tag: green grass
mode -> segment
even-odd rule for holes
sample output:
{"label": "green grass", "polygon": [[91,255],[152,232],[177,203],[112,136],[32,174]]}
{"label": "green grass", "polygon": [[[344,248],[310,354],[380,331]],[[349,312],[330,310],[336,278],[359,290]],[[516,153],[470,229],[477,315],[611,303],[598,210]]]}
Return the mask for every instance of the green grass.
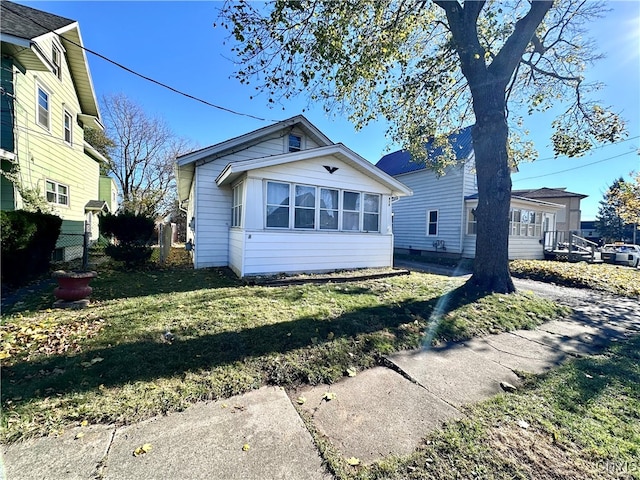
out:
{"label": "green grass", "polygon": [[[182,410],[195,401],[226,397],[270,384],[287,387],[337,381],[351,368],[362,370],[378,364],[382,354],[419,346],[423,342],[439,343],[518,328],[530,328],[568,313],[567,309],[526,292],[513,295],[468,296],[461,287],[463,280],[423,274],[344,283],[310,284],[277,287],[247,286],[230,276],[226,270],[156,269],[127,273],[101,266],[99,277],[93,281],[93,303],[87,310],[49,310],[52,300],[50,293],[34,294],[2,319],[2,441],[11,443],[22,437],[50,434],[77,423],[130,423],[161,413]],[[162,337],[167,328],[177,337],[171,344]]]}
{"label": "green grass", "polygon": [[559,285],[592,289],[629,297],[640,297],[640,269],[636,268],[606,264],[591,264],[584,262],[575,263],[537,260],[517,260],[510,262],[511,274],[517,277],[554,283]]}
{"label": "green grass", "polygon": [[442,429],[428,436],[414,453],[405,457],[389,457],[370,466],[352,467],[320,439],[319,444],[331,468],[340,480],[493,478],[498,479],[622,479],[640,479],[640,335],[612,348],[600,355],[576,360],[545,375],[528,377],[525,387],[514,394],[503,394],[483,403],[466,408],[466,419],[449,423]]}

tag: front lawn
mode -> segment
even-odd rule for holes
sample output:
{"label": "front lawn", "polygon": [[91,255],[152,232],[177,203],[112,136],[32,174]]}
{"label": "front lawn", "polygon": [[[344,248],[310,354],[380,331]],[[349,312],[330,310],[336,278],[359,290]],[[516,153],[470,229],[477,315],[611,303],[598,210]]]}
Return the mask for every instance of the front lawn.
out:
{"label": "front lawn", "polygon": [[572,287],[588,288],[629,297],[640,297],[640,269],[631,267],[606,264],[591,264],[584,262],[575,263],[539,260],[515,260],[510,263],[510,269],[513,276],[557,284]]}
{"label": "front lawn", "polygon": [[379,364],[381,354],[416,347],[425,341],[436,343],[520,328],[532,328],[541,323],[568,314],[567,309],[529,293],[469,297],[459,287],[464,280],[424,274],[336,283],[277,286],[248,286],[230,276],[226,270],[154,269],[129,274],[101,267],[95,281],[92,307],[77,311],[48,309],[54,298],[46,291],[25,299],[13,312],[2,316],[2,442],[12,442],[22,437],[53,434],[70,425],[89,423],[130,423],[158,414],[184,409],[194,401],[226,397],[270,384],[286,386],[336,381],[353,369],[362,370]]}

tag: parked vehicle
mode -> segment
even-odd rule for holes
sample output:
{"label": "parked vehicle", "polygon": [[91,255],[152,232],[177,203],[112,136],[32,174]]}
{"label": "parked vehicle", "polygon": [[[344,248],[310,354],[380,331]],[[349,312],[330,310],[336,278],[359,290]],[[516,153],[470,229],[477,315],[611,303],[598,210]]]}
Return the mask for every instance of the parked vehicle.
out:
{"label": "parked vehicle", "polygon": [[602,247],[601,252],[601,258],[604,262],[627,265],[633,267],[638,267],[640,264],[640,246],[631,244],[607,244]]}

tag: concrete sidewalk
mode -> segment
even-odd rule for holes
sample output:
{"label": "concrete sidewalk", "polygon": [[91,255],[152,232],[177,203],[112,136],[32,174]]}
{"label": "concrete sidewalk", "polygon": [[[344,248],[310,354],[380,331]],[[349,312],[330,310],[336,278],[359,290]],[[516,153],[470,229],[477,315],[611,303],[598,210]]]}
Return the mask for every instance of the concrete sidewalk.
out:
{"label": "concrete sidewalk", "polygon": [[[596,353],[610,343],[640,333],[640,307],[637,300],[615,297],[592,292],[518,281],[518,287],[570,304],[575,310],[570,318],[545,324],[535,330],[505,333],[436,348],[398,353],[387,357],[386,366],[373,368],[330,386],[322,385],[287,393],[279,388],[267,387],[225,400],[198,404],[183,412],[155,418],[126,427],[98,426],[72,428],[57,438],[39,438],[3,447],[7,479],[130,479],[331,479],[294,403],[300,395],[307,399],[301,407],[319,433],[324,434],[342,454],[369,463],[390,454],[406,454],[413,451],[425,435],[441,426],[443,422],[464,416],[461,406],[488,398],[502,391],[500,382],[518,385],[517,371],[541,373],[571,358]],[[135,457],[132,452],[145,444],[153,446],[148,452]],[[323,398],[328,391],[335,395],[330,401]]]}

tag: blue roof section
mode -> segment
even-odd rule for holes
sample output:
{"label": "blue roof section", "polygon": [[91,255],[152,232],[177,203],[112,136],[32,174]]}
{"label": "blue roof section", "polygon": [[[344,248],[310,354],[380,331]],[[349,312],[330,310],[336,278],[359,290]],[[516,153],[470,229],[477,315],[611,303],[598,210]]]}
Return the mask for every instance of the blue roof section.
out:
{"label": "blue roof section", "polygon": [[[421,162],[414,162],[407,150],[399,150],[383,156],[377,163],[376,166],[388,174],[392,176],[408,173],[425,169],[426,165]],[[461,160],[468,158],[473,150],[472,138],[471,134],[472,126],[469,126],[462,129],[457,133],[449,136],[449,141],[456,153],[456,159]],[[432,140],[425,145],[430,157],[436,157],[442,154],[442,148],[432,148]]]}

